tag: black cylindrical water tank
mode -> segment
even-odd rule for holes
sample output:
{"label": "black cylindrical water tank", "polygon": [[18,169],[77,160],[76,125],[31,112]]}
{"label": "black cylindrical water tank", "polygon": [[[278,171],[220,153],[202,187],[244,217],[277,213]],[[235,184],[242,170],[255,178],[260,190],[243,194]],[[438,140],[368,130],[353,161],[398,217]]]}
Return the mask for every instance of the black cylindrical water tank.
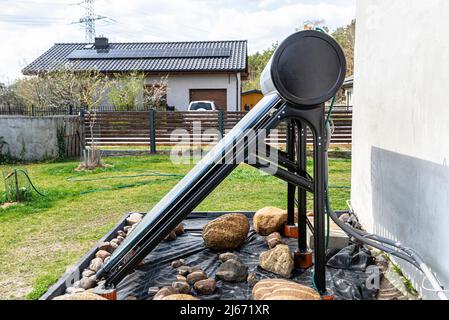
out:
{"label": "black cylindrical water tank", "polygon": [[344,80],[346,72],[346,60],[343,51],[337,42],[330,36],[322,32],[316,31],[308,30],[298,32],[291,35],[281,43],[263,72],[261,78],[262,91],[266,94],[270,92],[277,91],[283,99],[296,105],[310,106],[323,103],[333,97],[340,88]]}

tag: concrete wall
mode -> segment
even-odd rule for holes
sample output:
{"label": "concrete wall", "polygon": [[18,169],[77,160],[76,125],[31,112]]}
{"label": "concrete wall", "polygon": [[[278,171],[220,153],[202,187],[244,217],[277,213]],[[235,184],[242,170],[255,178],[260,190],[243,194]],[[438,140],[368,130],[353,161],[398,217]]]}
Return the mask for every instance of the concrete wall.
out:
{"label": "concrete wall", "polygon": [[[239,111],[241,102],[241,83],[240,74],[172,74],[168,76],[168,83],[167,102],[169,106],[175,106],[177,110],[187,110],[190,101],[189,90],[192,89],[227,89],[227,97],[228,111]],[[146,82],[151,83],[159,78],[155,77],[150,77]]]}
{"label": "concrete wall", "polygon": [[[362,221],[369,230],[398,240],[418,251],[448,289],[449,284],[449,109],[447,102],[449,83],[449,0],[365,0],[357,2],[357,18],[353,128],[352,204]],[[415,286],[427,298],[434,298],[434,294],[421,288],[422,280],[420,273],[405,263],[400,263],[404,271],[410,275]]]}
{"label": "concrete wall", "polygon": [[41,117],[9,116],[0,116],[0,134],[8,144],[3,149],[3,153],[7,152],[8,148],[11,155],[16,158],[24,160],[40,160],[58,157],[58,151],[57,128],[64,125],[64,119],[71,118],[77,118],[77,116],[63,116]]}

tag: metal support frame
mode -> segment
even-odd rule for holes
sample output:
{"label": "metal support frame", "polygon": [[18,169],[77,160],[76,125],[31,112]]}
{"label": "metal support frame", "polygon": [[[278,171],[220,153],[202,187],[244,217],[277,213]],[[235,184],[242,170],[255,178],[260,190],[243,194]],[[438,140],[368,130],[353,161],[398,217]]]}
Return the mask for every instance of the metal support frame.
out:
{"label": "metal support frame", "polygon": [[[324,104],[312,106],[306,109],[286,103],[278,108],[253,128],[255,130],[265,129],[268,133],[283,121],[288,121],[288,145],[286,153],[277,150],[279,157],[279,161],[275,176],[288,182],[288,205],[289,223],[294,222],[295,196],[296,190],[298,190],[298,213],[300,233],[298,239],[299,251],[306,251],[306,192],[313,192],[314,202],[314,248],[315,252],[314,267],[314,281],[317,289],[321,295],[326,295],[325,264],[325,192],[324,186],[326,153],[325,149]],[[107,269],[102,269],[98,276],[108,275],[106,279],[106,286],[115,285],[129,272],[178,224],[237,167],[238,163],[233,164],[216,164],[204,175],[186,193],[154,222],[137,241],[132,250],[120,259],[119,263]],[[306,128],[311,129],[313,136],[313,179],[307,174],[306,141]],[[234,160],[238,159],[244,154],[243,159],[248,160],[247,148],[237,148]],[[250,164],[264,171],[264,165],[260,164],[263,157],[256,155],[256,164]],[[230,149],[224,153],[234,151]],[[250,145],[251,141],[244,145]],[[269,152],[273,152],[272,147]]]}
{"label": "metal support frame", "polygon": [[[287,104],[285,109],[278,118],[278,124],[283,120],[287,121],[286,144],[286,153],[278,151],[279,165],[284,166],[287,170],[278,167],[275,176],[288,182],[287,191],[287,210],[288,216],[287,225],[295,226],[295,208],[296,204],[295,193],[297,189],[298,200],[297,204],[298,214],[298,254],[305,254],[309,252],[307,246],[307,192],[313,193],[314,229],[314,280],[316,287],[320,294],[325,295],[327,291],[326,287],[325,268],[325,194],[326,155],[325,144],[325,108],[323,103],[306,109],[299,108],[294,105]],[[308,179],[307,168],[307,127],[311,130],[313,137],[313,179]],[[259,169],[264,170],[264,167],[258,164],[250,164]],[[257,159],[262,159],[261,155],[256,155]]]}
{"label": "metal support frame", "polygon": [[[307,158],[307,140],[306,142],[307,126],[311,130],[313,137],[313,177],[314,241],[314,280],[316,287],[320,294],[326,294],[325,261],[325,188],[324,184],[325,180],[325,164],[326,158],[325,145],[324,104],[313,106],[308,109],[301,109],[291,105],[287,104],[285,112],[281,117],[291,123],[293,120],[297,129],[297,149],[295,154],[294,142],[295,131],[294,127],[288,125],[289,131],[287,134],[287,153],[289,153],[289,161],[293,157],[297,157],[297,172],[306,172]],[[299,251],[307,251],[306,236],[306,204],[307,206],[306,193],[307,190],[300,185],[295,185],[298,189],[298,231],[299,235],[298,240]],[[294,216],[291,211],[295,204],[294,193],[294,189],[290,183],[288,187],[288,205],[289,223],[291,223]]]}

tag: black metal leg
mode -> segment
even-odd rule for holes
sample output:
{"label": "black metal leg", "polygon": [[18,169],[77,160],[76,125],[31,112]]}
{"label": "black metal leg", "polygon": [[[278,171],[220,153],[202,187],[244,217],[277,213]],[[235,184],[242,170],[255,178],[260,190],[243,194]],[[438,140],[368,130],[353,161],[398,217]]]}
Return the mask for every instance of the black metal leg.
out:
{"label": "black metal leg", "polygon": [[[298,246],[299,252],[303,253],[307,251],[307,225],[306,221],[307,217],[307,196],[306,191],[302,188],[298,188]],[[301,121],[297,121],[298,134],[297,149],[297,156],[300,172],[306,172],[307,167],[307,137],[306,126]]]}
{"label": "black metal leg", "polygon": [[[292,120],[287,120],[286,144],[288,157],[288,160],[293,161],[295,160],[295,126]],[[296,187],[294,184],[288,183],[287,202],[287,217],[288,215],[287,225],[291,226],[295,224],[294,218],[295,200],[295,195]]]}
{"label": "black metal leg", "polygon": [[325,268],[325,198],[324,182],[325,172],[325,157],[324,134],[324,107],[319,118],[320,118],[314,129],[314,209],[314,233],[315,269],[315,284],[320,294],[326,294]]}

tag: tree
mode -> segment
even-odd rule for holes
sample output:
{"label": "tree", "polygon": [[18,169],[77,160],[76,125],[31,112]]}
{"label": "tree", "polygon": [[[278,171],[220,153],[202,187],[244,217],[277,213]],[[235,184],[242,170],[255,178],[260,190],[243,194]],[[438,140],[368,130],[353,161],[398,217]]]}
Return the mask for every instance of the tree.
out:
{"label": "tree", "polygon": [[165,108],[168,86],[168,75],[162,77],[158,80],[154,80],[150,85],[145,85],[144,90],[144,103],[157,110],[161,109],[163,106],[165,110]]}
{"label": "tree", "polygon": [[261,52],[257,52],[254,54],[248,56],[248,67],[249,79],[243,83],[243,87],[244,91],[256,89],[260,89],[260,77],[263,70],[267,64],[279,44],[277,43],[273,44],[272,43],[272,47]]}
{"label": "tree", "polygon": [[347,70],[346,75],[348,76],[353,75],[354,71],[354,54],[355,40],[356,20],[352,20],[350,24],[346,26],[337,28],[332,34],[332,35],[341,46],[343,50],[346,57],[347,63]]}
{"label": "tree", "polygon": [[76,170],[91,170],[100,167],[104,167],[104,166],[101,160],[101,152],[97,149],[94,137],[94,129],[97,118],[97,110],[110,88],[112,83],[108,77],[95,70],[88,71],[76,74],[80,91],[80,101],[82,106],[86,108],[88,116],[89,124],[88,124],[91,142],[90,147],[84,151],[84,161]]}
{"label": "tree", "polygon": [[145,76],[143,73],[132,73],[129,75],[119,74],[115,74],[112,83],[111,89],[108,95],[109,99],[113,106],[119,110],[126,111],[133,110],[135,106],[137,100],[139,96],[143,95],[144,88]]}

